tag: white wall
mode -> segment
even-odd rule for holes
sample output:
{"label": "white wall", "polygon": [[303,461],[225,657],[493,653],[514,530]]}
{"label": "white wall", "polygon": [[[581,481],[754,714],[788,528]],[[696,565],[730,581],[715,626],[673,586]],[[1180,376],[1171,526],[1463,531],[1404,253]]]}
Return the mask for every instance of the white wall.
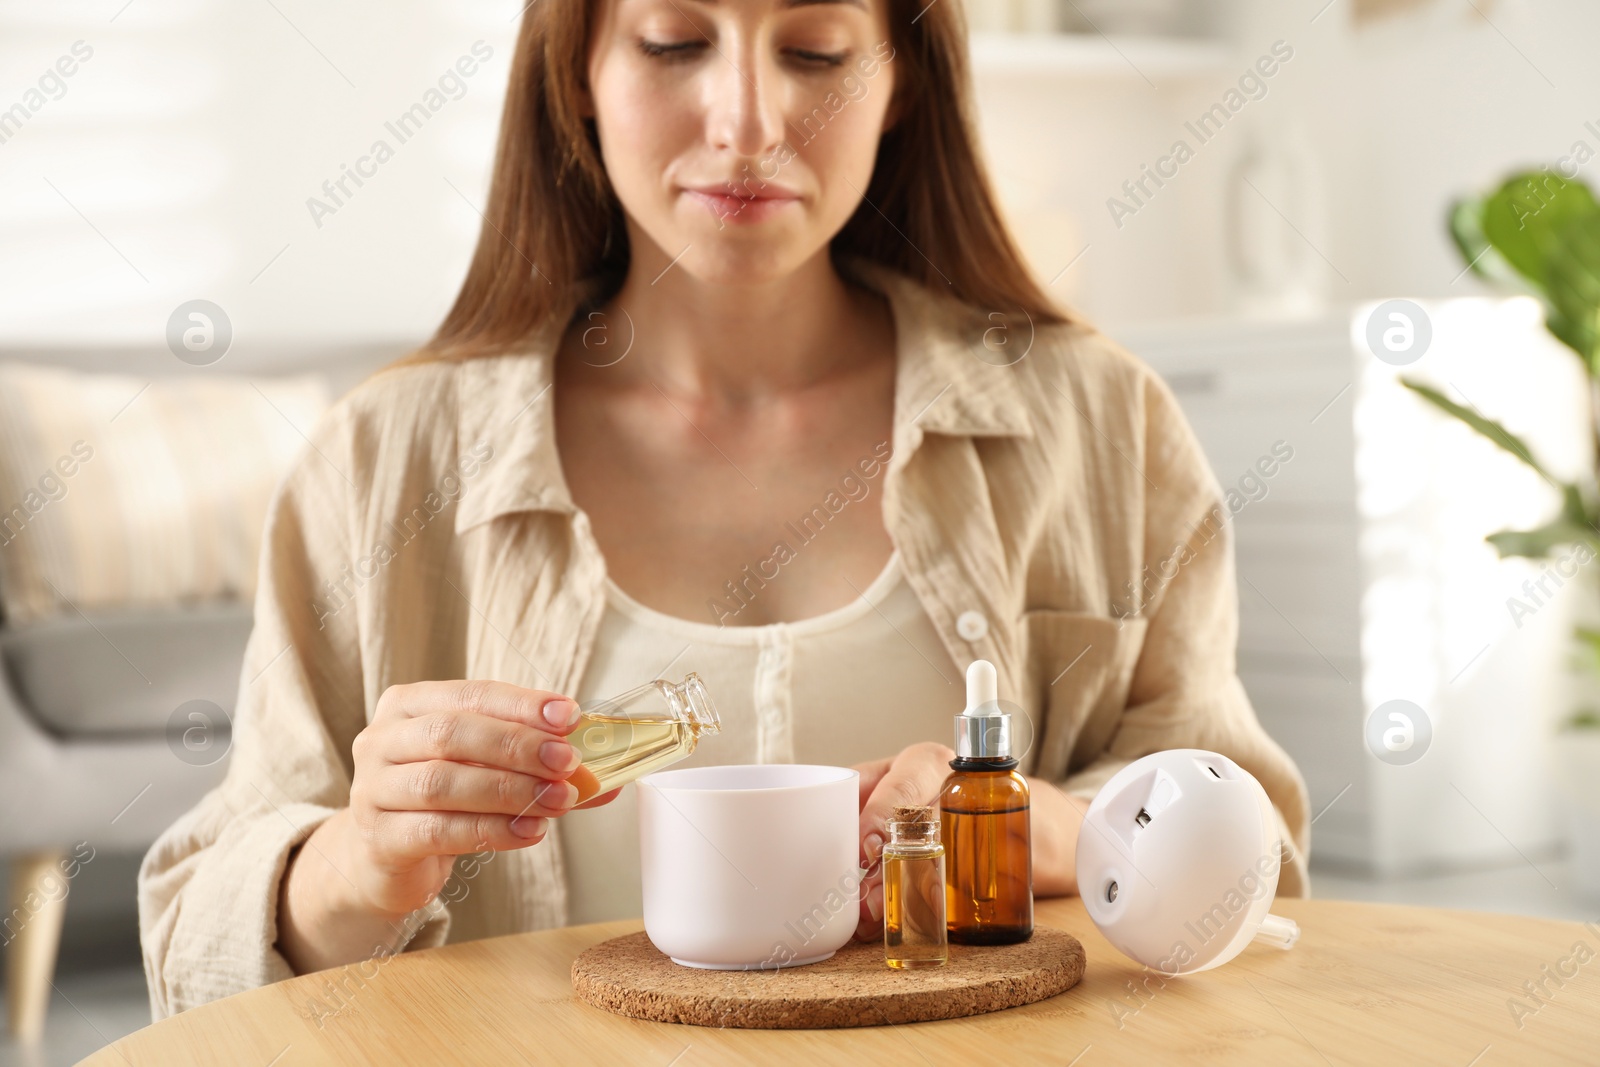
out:
{"label": "white wall", "polygon": [[[1514,168],[1557,162],[1581,138],[1599,153],[1600,105],[1600,75],[1589,50],[1600,35],[1600,6],[1576,0],[1443,0],[1357,29],[1349,0],[1227,0],[1218,4],[1225,51],[1213,70],[1172,80],[1153,66],[1142,76],[1050,82],[991,76],[980,93],[984,131],[1000,182],[1029,240],[1037,270],[1046,281],[1087,244],[1091,250],[1054,290],[1106,326],[1245,310],[1243,295],[1227,264],[1229,192],[1235,188],[1250,223],[1312,267],[1329,310],[1385,295],[1460,296],[1476,292],[1446,235],[1443,215],[1452,198],[1482,190]],[[1295,54],[1215,138],[1201,146],[1183,124],[1220,99],[1245,69],[1281,39]],[[1181,136],[1196,145],[1195,158],[1135,216],[1113,225],[1105,201]],[[1304,163],[1303,175],[1290,170],[1275,183],[1254,173],[1260,195],[1233,181],[1234,164],[1253,147]],[[1582,175],[1594,182],[1600,163],[1590,163]]]}
{"label": "white wall", "polygon": [[[220,304],[233,320],[240,346],[279,338],[360,339],[423,338],[439,322],[460,282],[480,221],[469,201],[482,205],[520,3],[429,0],[397,7],[370,2],[328,5],[299,0],[241,4],[212,0],[62,2],[48,6],[10,0],[0,5],[0,109],[22,101],[43,73],[81,39],[94,53],[0,150],[0,343],[143,342],[160,347],[169,312],[186,300],[202,297]],[[480,39],[491,55],[404,145],[383,126],[418,101]],[[396,152],[340,210],[317,227],[305,202],[382,137]]]}
{"label": "white wall", "polygon": [[[1600,5],[1578,0],[1443,0],[1357,30],[1350,25],[1348,0],[1339,0],[1313,25],[1306,18],[1325,1],[1245,0],[1234,32],[1244,40],[1290,35],[1299,43],[1298,65],[1276,104],[1301,116],[1325,169],[1329,217],[1328,256],[1351,281],[1335,284],[1334,294],[1356,299],[1403,294],[1427,296],[1463,295],[1471,279],[1452,284],[1463,266],[1446,238],[1443,221],[1445,206],[1458,195],[1484,189],[1514,168],[1556,162],[1580,137],[1600,152],[1600,138],[1584,129],[1585,121],[1600,121],[1600,69],[1593,61],[1593,44],[1600,39]],[[1593,163],[1582,176],[1597,181]]]}

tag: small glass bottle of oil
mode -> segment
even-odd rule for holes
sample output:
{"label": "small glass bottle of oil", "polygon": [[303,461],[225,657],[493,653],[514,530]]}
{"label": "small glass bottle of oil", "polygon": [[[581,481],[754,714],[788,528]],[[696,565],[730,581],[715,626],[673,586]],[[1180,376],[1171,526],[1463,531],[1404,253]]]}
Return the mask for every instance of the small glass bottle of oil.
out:
{"label": "small glass bottle of oil", "polygon": [[950,762],[953,773],[947,777],[939,800],[947,861],[947,916],[949,941],[956,944],[993,945],[1027,941],[1033,933],[1033,914],[1029,788],[1011,751],[1010,716],[999,709],[995,666],[987,660],[974,660],[967,672],[968,708],[956,718],[956,758]]}
{"label": "small glass bottle of oil", "polygon": [[945,849],[939,838],[940,825],[931,807],[896,806],[887,826],[890,837],[882,852],[884,905],[883,913],[886,962],[891,968],[904,969],[944,965],[948,957],[945,909]]}
{"label": "small glass bottle of oil", "polygon": [[720,732],[720,720],[700,677],[690,672],[680,684],[658,679],[604,700],[580,708],[580,719],[567,740],[579,751],[582,761],[569,779],[578,790],[577,804],[690,756],[702,735]]}

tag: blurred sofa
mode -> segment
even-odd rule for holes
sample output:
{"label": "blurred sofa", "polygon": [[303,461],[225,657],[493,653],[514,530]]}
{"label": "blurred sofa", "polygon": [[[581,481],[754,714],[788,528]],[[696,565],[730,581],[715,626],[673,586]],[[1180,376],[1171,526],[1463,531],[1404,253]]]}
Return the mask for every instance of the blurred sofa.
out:
{"label": "blurred sofa", "polygon": [[232,714],[248,635],[261,523],[276,484],[328,401],[410,348],[399,343],[341,346],[287,345],[232,352],[210,366],[191,366],[164,349],[0,349],[0,812],[0,854],[9,860],[11,883],[0,921],[0,948],[7,957],[10,1029],[26,1043],[42,1033],[71,880],[101,852],[143,852],[162,830],[219,782],[226,768]]}

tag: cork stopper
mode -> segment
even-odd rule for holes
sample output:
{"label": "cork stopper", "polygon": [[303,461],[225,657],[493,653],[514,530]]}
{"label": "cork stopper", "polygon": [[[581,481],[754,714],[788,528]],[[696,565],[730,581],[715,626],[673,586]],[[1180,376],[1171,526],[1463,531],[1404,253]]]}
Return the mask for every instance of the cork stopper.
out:
{"label": "cork stopper", "polygon": [[936,810],[928,806],[917,806],[901,805],[895,807],[887,824],[890,837],[888,848],[909,847],[930,847],[938,844],[941,824]]}
{"label": "cork stopper", "polygon": [[893,810],[891,820],[905,824],[909,828],[918,828],[931,823],[935,820],[934,809],[929,806],[898,805]]}

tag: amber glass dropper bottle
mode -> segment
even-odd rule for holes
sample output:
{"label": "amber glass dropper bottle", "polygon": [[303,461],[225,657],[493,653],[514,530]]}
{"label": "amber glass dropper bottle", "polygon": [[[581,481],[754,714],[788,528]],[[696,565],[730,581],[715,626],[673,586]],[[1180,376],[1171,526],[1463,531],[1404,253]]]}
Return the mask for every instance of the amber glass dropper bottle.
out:
{"label": "amber glass dropper bottle", "polygon": [[946,849],[947,929],[949,942],[972,945],[1008,944],[1029,940],[1033,930],[1029,788],[1011,751],[1011,716],[1001,711],[998,701],[996,670],[988,660],[975,660],[967,670],[967,709],[956,717],[956,755],[940,796],[942,836]]}

